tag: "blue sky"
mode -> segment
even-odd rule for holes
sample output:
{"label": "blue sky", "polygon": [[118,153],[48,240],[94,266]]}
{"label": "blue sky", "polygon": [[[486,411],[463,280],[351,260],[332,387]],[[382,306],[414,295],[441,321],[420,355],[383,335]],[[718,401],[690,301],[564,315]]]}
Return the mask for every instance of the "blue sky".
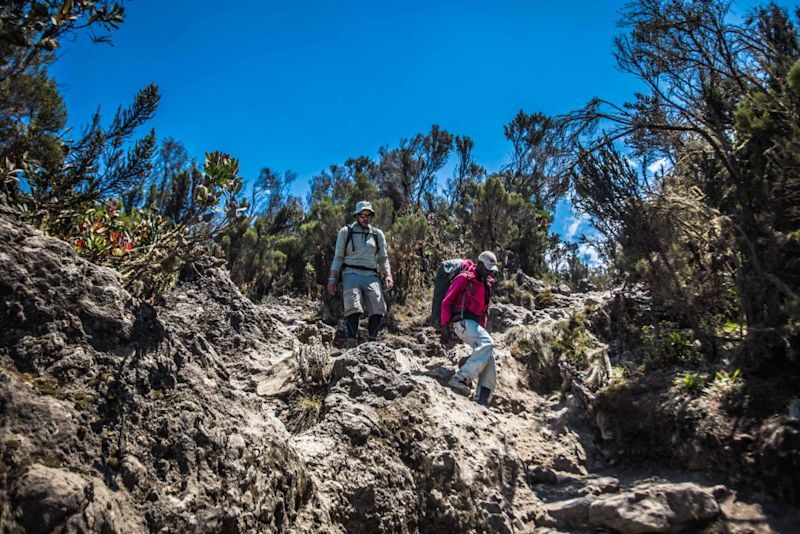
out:
{"label": "blue sky", "polygon": [[[305,196],[310,178],[331,164],[359,155],[376,156],[380,146],[393,146],[436,123],[455,134],[471,136],[476,160],[493,172],[507,161],[509,150],[502,128],[520,110],[557,114],[577,108],[596,95],[621,103],[638,88],[636,80],[615,70],[611,40],[618,32],[619,10],[628,0],[502,1],[312,1],[308,2],[234,1],[159,2],[152,0],[126,2],[126,22],[112,34],[113,46],[93,45],[84,35],[63,43],[52,71],[67,102],[70,124],[78,131],[99,107],[106,121],[141,88],[153,81],[159,86],[163,101],[151,124],[160,139],[173,136],[200,160],[206,151],[223,150],[240,159],[243,177],[253,180],[261,167],[298,172],[294,193]],[[552,230],[566,236],[571,227],[581,233],[567,206],[561,206]]]}

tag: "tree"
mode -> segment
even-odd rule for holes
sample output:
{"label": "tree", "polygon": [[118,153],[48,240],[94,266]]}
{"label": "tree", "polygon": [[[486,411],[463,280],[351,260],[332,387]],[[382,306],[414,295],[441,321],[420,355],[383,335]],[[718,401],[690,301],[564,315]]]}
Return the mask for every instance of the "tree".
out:
{"label": "tree", "polygon": [[505,247],[515,253],[519,263],[519,268],[524,272],[533,276],[542,276],[546,270],[546,258],[551,242],[549,235],[549,229],[554,217],[549,211],[543,209],[531,201],[521,198],[519,207],[514,217],[518,230],[515,236]]}
{"label": "tree", "polygon": [[73,143],[63,143],[63,161],[52,161],[48,167],[34,160],[22,160],[18,177],[29,191],[21,201],[31,213],[41,218],[43,225],[57,229],[85,204],[123,196],[131,190],[139,188],[150,174],[155,147],[155,134],[152,130],[144,137],[134,142],[132,147],[126,148],[138,127],[151,118],[157,107],[159,99],[158,90],[153,84],[138,92],[131,106],[119,109],[108,128],[101,126],[99,113],[95,114],[92,124],[86,129],[80,139]]}
{"label": "tree", "polygon": [[426,240],[429,228],[425,218],[417,214],[408,214],[398,218],[387,234],[387,239],[391,246],[390,260],[393,264],[392,271],[394,275],[395,287],[393,291],[395,301],[400,304],[404,303],[413,290],[421,285],[424,261],[424,244]]}
{"label": "tree", "polygon": [[[195,190],[201,179],[201,173],[197,167],[196,162],[192,160],[182,143],[171,138],[166,138],[163,143],[148,181],[150,185],[145,205],[173,222],[179,221],[187,210],[191,209],[191,204],[195,196]],[[138,206],[142,192],[142,187],[131,189],[125,199],[126,212]]]}
{"label": "tree", "polygon": [[481,250],[497,250],[504,247],[518,236],[519,228],[517,224],[519,212],[523,205],[523,199],[516,193],[510,193],[505,190],[499,176],[491,175],[484,184],[476,185],[471,192],[471,197],[469,205],[462,204],[460,214],[470,227],[473,241],[477,248]]}
{"label": "tree", "polygon": [[[637,76],[648,89],[623,106],[597,99],[565,119],[565,146],[576,146],[573,163],[585,173],[587,153],[604,154],[605,147],[623,141],[631,152],[625,156],[640,162],[643,168],[660,157],[669,163],[656,193],[646,207],[681,215],[679,225],[666,226],[673,231],[652,234],[659,257],[669,259],[673,268],[672,279],[686,278],[685,269],[699,275],[718,259],[736,291],[748,326],[748,343],[766,360],[771,353],[795,357],[800,343],[795,325],[800,312],[797,244],[792,237],[799,227],[795,202],[800,196],[797,170],[798,124],[797,94],[792,74],[800,56],[796,27],[785,11],[772,3],[757,9],[742,23],[731,22],[727,3],[712,1],[664,0],[641,0],[629,6],[625,14],[629,32],[616,40],[616,56],[620,68]],[[605,126],[605,136],[593,135],[601,121]],[[679,239],[691,239],[692,247],[679,246]],[[601,154],[600,165],[609,158]],[[587,190],[596,199],[602,196]]]}
{"label": "tree", "polygon": [[[46,2],[12,0],[4,3],[0,11],[0,18],[2,22],[0,29],[0,75],[3,79],[18,75],[45,62],[50,62],[53,58],[52,53],[59,45],[62,38],[77,31],[89,29],[101,29],[105,31],[118,28],[124,19],[124,9],[121,2],[111,2],[104,0],[85,0],[78,2],[70,0]],[[94,42],[109,42],[108,35],[91,35]]]}
{"label": "tree", "polygon": [[474,143],[470,137],[466,136],[456,136],[454,141],[456,153],[458,158],[453,176],[448,180],[447,187],[447,196],[449,199],[449,208],[451,209],[460,202],[469,183],[478,183],[482,180],[486,173],[485,169],[474,161],[472,153]]}
{"label": "tree", "polygon": [[428,134],[418,134],[411,140],[404,140],[399,148],[391,150],[381,147],[378,179],[382,192],[392,199],[395,212],[401,212],[410,206],[419,211],[423,206],[423,200],[428,210],[432,206],[435,196],[435,173],[445,165],[453,146],[453,135],[434,124]]}
{"label": "tree", "polygon": [[[66,109],[54,82],[47,74],[47,68],[55,59],[54,52],[63,38],[76,32],[97,29],[108,31],[117,28],[123,19],[122,3],[91,0],[76,2],[69,0],[58,2],[16,1],[5,2],[0,9],[0,165],[4,172],[0,185],[13,199],[19,196],[18,180],[27,180],[39,186],[62,166],[70,151],[61,138],[66,121]],[[92,36],[97,42],[108,42],[108,36],[102,34]]]}
{"label": "tree", "polygon": [[520,110],[512,121],[504,127],[504,135],[512,144],[511,162],[504,168],[502,175],[505,189],[510,192],[514,192],[531,201],[538,206],[549,211],[553,211],[556,201],[566,193],[568,186],[568,181],[563,173],[557,172],[557,144],[556,140],[557,122],[541,113],[527,114]]}

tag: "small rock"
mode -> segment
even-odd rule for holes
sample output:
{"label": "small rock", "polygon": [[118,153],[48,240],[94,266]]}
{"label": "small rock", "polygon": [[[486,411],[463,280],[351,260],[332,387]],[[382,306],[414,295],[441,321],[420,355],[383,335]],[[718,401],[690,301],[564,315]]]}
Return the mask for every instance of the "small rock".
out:
{"label": "small rock", "polygon": [[146,469],[142,463],[134,455],[126,455],[123,459],[121,465],[121,471],[123,483],[128,490],[132,490],[141,483],[142,480],[145,479],[147,474]]}
{"label": "small rock", "polygon": [[527,479],[529,484],[535,484],[542,483],[550,485],[554,485],[558,483],[558,477],[554,470],[546,468],[540,465],[536,465],[529,468],[527,474]]}
{"label": "small rock", "polygon": [[592,481],[585,487],[580,490],[581,494],[586,495],[590,494],[594,495],[598,495],[610,493],[615,493],[619,491],[619,482],[616,478],[610,477],[603,477]]}
{"label": "small rock", "polygon": [[563,528],[586,528],[590,526],[589,515],[591,506],[596,501],[597,497],[591,495],[548,504],[544,508],[546,516],[537,519],[537,524],[540,523],[547,526],[555,526]]}
{"label": "small rock", "polygon": [[716,485],[711,490],[712,495],[719,501],[731,495],[731,490],[724,485]]}
{"label": "small rock", "polygon": [[597,287],[586,278],[584,278],[578,281],[578,292],[585,293],[591,291],[597,291]]}

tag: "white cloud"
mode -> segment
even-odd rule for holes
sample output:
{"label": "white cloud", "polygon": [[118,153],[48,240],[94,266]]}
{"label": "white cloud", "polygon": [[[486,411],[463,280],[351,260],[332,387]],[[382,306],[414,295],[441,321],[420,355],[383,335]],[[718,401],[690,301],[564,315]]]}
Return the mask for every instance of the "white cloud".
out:
{"label": "white cloud", "polygon": [[659,172],[667,172],[671,170],[672,166],[666,156],[658,159],[652,163],[647,167],[647,171],[652,174],[655,174]]}
{"label": "white cloud", "polygon": [[565,235],[565,239],[568,241],[572,241],[578,232],[580,227],[583,222],[588,221],[589,217],[585,214],[579,214],[576,216],[572,216],[567,219],[568,224]]}
{"label": "white cloud", "polygon": [[594,246],[588,243],[583,243],[579,245],[578,250],[579,253],[588,266],[594,268],[599,266],[603,263],[597,250]]}

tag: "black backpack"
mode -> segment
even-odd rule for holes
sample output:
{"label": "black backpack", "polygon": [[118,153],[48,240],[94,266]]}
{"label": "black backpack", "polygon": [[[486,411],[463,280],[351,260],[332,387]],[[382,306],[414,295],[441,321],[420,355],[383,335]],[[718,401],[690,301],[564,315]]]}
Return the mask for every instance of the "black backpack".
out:
{"label": "black backpack", "polygon": [[461,259],[451,259],[440,262],[436,274],[432,302],[431,315],[429,318],[429,324],[438,328],[441,321],[441,310],[442,302],[454,278],[462,272],[462,266],[465,260]]}

